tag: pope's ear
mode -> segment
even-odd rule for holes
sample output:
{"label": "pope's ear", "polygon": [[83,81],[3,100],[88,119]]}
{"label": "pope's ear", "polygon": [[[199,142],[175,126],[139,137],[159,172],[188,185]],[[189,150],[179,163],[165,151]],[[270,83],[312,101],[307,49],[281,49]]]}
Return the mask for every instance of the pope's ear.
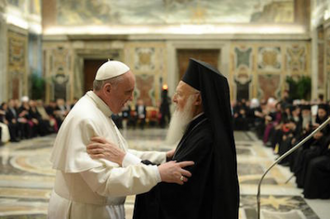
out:
{"label": "pope's ear", "polygon": [[103,91],[106,93],[110,93],[112,89],[112,85],[110,83],[106,83],[103,87]]}

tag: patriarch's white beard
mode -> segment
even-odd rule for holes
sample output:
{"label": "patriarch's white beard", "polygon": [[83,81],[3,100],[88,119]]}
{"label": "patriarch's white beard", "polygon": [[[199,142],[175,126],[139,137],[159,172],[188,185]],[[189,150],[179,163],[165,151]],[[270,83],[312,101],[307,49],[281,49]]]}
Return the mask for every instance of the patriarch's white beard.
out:
{"label": "patriarch's white beard", "polygon": [[167,135],[165,142],[168,145],[172,145],[176,146],[183,136],[184,133],[188,125],[191,121],[193,117],[193,113],[192,108],[194,100],[195,102],[195,98],[193,95],[189,96],[183,110],[179,111],[177,107],[171,118]]}

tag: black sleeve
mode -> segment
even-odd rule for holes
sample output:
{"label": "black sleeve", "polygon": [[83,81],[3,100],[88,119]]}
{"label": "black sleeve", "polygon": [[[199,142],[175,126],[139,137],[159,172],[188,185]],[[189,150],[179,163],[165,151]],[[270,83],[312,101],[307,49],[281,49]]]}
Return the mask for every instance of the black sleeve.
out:
{"label": "black sleeve", "polygon": [[157,165],[148,160],[143,160],[140,162],[146,165]]}

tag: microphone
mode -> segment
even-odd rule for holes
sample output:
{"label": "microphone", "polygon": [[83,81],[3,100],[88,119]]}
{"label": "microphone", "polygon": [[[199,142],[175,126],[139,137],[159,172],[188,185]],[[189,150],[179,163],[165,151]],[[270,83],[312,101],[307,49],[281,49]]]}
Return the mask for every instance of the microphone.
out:
{"label": "microphone", "polygon": [[258,185],[257,200],[257,207],[258,219],[260,219],[260,201],[261,185],[264,178],[271,169],[277,164],[300,147],[307,141],[315,134],[325,128],[328,123],[330,123],[330,117],[324,122],[309,135],[301,141],[299,143],[284,154],[275,160],[275,161],[265,172],[262,176],[260,180]]}

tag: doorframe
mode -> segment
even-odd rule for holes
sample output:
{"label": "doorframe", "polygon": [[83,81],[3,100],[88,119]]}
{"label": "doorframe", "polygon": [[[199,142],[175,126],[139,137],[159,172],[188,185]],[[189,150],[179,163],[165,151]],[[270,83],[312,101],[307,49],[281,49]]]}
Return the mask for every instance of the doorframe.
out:
{"label": "doorframe", "polygon": [[87,59],[97,59],[95,60],[104,59],[110,59],[115,57],[119,57],[115,59],[123,62],[123,50],[121,49],[111,49],[101,50],[97,49],[95,50],[85,49],[83,50],[76,50],[75,53],[75,59],[74,63],[75,63],[73,72],[74,76],[73,85],[73,90],[75,93],[72,92],[71,98],[72,96],[72,98],[76,96],[81,97],[84,95],[84,84],[85,80],[84,75],[84,60]]}
{"label": "doorframe", "polygon": [[225,76],[229,79],[229,59],[230,43],[225,41],[213,41],[215,40],[205,41],[201,42],[200,40],[193,40],[189,41],[184,41],[186,42],[178,41],[170,41],[166,43],[167,51],[167,61],[168,59],[167,67],[168,65],[167,72],[167,81],[169,93],[170,97],[174,94],[176,87],[179,81],[178,78],[179,71],[178,66],[177,51],[181,49],[206,49],[219,50],[220,54],[218,58],[218,66],[216,66],[221,72]]}

